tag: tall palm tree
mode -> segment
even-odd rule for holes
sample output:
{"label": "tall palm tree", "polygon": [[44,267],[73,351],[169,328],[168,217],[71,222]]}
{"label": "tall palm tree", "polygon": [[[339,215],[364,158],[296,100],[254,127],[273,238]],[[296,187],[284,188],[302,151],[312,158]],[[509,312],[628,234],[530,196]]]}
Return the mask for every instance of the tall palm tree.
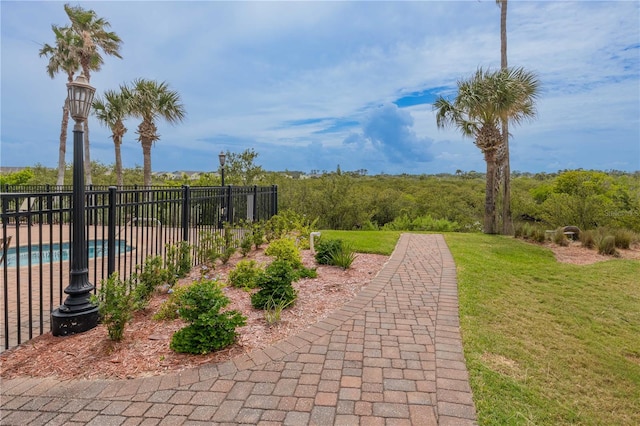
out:
{"label": "tall palm tree", "polygon": [[[118,35],[114,32],[106,31],[110,26],[109,22],[103,18],[99,18],[94,10],[86,10],[79,6],[72,6],[65,4],[64,9],[71,22],[71,28],[77,35],[80,41],[79,46],[76,52],[83,72],[88,81],[90,82],[91,70],[96,70],[95,65],[103,62],[101,51],[108,55],[121,58],[119,52],[122,42]],[[90,148],[88,120],[84,120],[84,146],[86,183],[90,185],[92,181],[91,174]]]}
{"label": "tall palm tree", "polygon": [[128,95],[130,92],[124,85],[120,91],[110,90],[105,91],[104,98],[100,97],[94,100],[93,107],[94,113],[100,122],[111,130],[115,151],[115,166],[118,186],[123,186],[123,174],[121,154],[121,146],[123,137],[127,130],[124,124],[124,120],[129,116],[129,110],[130,99]]}
{"label": "tall palm tree", "polygon": [[484,233],[496,234],[496,186],[497,170],[496,153],[503,141],[500,125],[503,119],[518,123],[535,116],[535,100],[538,94],[539,82],[535,75],[521,68],[492,71],[486,71],[480,68],[469,80],[458,82],[458,94],[453,102],[440,97],[434,102],[434,107],[437,111],[437,127],[442,128],[452,125],[458,128],[464,136],[475,137],[474,143],[482,152],[487,166],[484,221]]}
{"label": "tall palm tree", "polygon": [[[75,72],[80,68],[80,63],[75,50],[78,43],[75,33],[68,27],[59,27],[52,24],[52,29],[55,35],[55,45],[50,45],[45,43],[39,52],[39,57],[46,56],[49,60],[46,69],[49,76],[53,79],[57,73],[62,72],[67,73],[67,82],[72,82]],[[56,185],[60,186],[64,184],[66,145],[69,116],[69,109],[65,98],[63,109],[59,147],[58,170]]]}
{"label": "tall palm tree", "polygon": [[172,124],[180,122],[184,119],[186,112],[179,95],[176,91],[170,90],[166,82],[159,83],[153,80],[138,79],[133,82],[132,88],[126,90],[131,99],[131,115],[142,120],[138,127],[137,133],[143,149],[143,161],[144,185],[148,188],[151,184],[151,148],[154,142],[159,140],[156,123],[157,119],[163,119]]}
{"label": "tall palm tree", "polygon": [[[504,147],[503,152],[503,156],[501,169],[502,179],[502,233],[507,235],[512,233],[513,227],[510,203],[510,161],[509,142],[508,119],[501,122]],[[508,0],[495,0],[501,10],[500,23],[501,55],[501,69],[508,69],[507,54],[507,6]]]}

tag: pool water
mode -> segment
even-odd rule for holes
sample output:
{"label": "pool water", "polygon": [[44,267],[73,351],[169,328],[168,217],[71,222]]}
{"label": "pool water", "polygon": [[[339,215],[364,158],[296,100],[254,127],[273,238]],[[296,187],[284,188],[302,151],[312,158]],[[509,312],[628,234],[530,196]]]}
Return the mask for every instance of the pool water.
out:
{"label": "pool water", "polygon": [[[60,243],[37,245],[32,246],[30,254],[27,246],[23,246],[8,248],[6,254],[6,264],[9,268],[17,266],[17,261],[19,256],[20,266],[27,266],[29,261],[29,256],[31,259],[31,265],[35,265],[49,263],[69,260],[71,250],[69,242]],[[99,258],[107,255],[108,251],[108,240],[88,240],[88,259]],[[132,247],[126,244],[126,240],[116,240],[116,253],[123,253],[132,251]]]}

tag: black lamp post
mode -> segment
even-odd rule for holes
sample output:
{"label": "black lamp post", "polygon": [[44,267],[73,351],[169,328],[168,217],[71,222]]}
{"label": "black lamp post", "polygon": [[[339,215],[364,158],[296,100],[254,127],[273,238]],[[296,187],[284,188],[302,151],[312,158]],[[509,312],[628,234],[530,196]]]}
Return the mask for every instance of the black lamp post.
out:
{"label": "black lamp post", "polygon": [[84,332],[97,326],[99,317],[98,308],[89,301],[94,287],[89,281],[88,262],[85,231],[85,191],[83,145],[83,129],[82,124],[88,117],[93,100],[95,89],[88,82],[84,75],[80,74],[75,81],[67,84],[68,92],[68,103],[71,115],[75,122],[74,130],[73,189],[72,233],[70,284],[63,291],[68,295],[63,304],[52,312],[51,316],[52,332],[53,336],[64,336]]}

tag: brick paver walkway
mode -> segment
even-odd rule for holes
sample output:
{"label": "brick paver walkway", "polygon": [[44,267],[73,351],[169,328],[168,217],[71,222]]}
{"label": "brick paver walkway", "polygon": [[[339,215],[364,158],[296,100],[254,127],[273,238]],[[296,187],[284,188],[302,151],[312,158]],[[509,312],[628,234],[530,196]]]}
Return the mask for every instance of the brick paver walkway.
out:
{"label": "brick paver walkway", "polygon": [[403,234],[389,261],[375,279],[356,298],[324,320],[305,331],[264,350],[245,355],[221,364],[209,365],[175,374],[128,380],[96,380],[14,379],[2,381],[0,425],[206,425],[218,424],[301,425],[473,425],[476,417],[463,356],[459,329],[456,273],[452,257],[441,235]]}

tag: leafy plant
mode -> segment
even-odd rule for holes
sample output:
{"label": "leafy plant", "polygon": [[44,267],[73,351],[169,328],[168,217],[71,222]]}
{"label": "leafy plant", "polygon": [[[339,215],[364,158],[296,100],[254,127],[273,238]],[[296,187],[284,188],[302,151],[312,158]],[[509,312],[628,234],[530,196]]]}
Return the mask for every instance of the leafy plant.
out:
{"label": "leafy plant", "polygon": [[[192,263],[191,258],[191,246],[185,241],[179,241],[176,245],[166,244],[167,258],[167,268],[171,274],[178,278],[183,278],[190,272]],[[175,284],[175,279],[174,281],[171,285]]]}
{"label": "leafy plant", "polygon": [[153,319],[158,321],[165,320],[173,320],[178,318],[178,313],[179,301],[183,293],[185,293],[189,286],[177,286],[173,288],[173,291],[165,301],[161,305],[157,313],[153,315]]}
{"label": "leafy plant", "polygon": [[265,235],[264,222],[260,221],[261,222],[256,222],[252,224],[252,241],[254,245],[256,250],[260,248],[260,247],[264,242]]}
{"label": "leafy plant", "polygon": [[251,296],[251,302],[254,308],[260,309],[264,309],[270,304],[274,303],[278,304],[282,303],[288,306],[296,300],[297,296],[297,291],[292,287],[292,282],[295,277],[294,269],[290,263],[284,260],[274,260],[256,280],[256,285],[261,290]]}
{"label": "leafy plant", "polygon": [[246,324],[246,318],[236,311],[220,311],[231,302],[224,294],[220,285],[215,281],[201,279],[186,288],[185,292],[181,294],[177,302],[179,316],[190,324],[173,334],[169,347],[174,351],[197,354],[202,354],[221,349],[233,343],[237,335],[236,328]]}
{"label": "leafy plant", "polygon": [[223,264],[227,264],[230,259],[235,253],[237,249],[233,246],[229,246],[224,249],[219,258]]}
{"label": "leafy plant", "polygon": [[200,236],[199,243],[197,249],[197,253],[199,258],[202,263],[207,263],[214,267],[216,260],[220,257],[221,249],[220,251],[221,241],[220,237],[213,233],[209,231],[204,231]]}
{"label": "leafy plant", "polygon": [[101,322],[107,327],[108,335],[111,340],[118,341],[122,340],[126,323],[132,319],[133,304],[133,300],[128,290],[132,283],[120,280],[117,272],[115,272],[105,281],[103,280],[97,294],[91,297],[92,303],[97,304]]}
{"label": "leafy plant", "polygon": [[323,239],[321,238],[315,247],[315,258],[318,264],[331,265],[332,263],[332,258],[333,254],[340,250],[342,246],[342,240],[338,239]]}
{"label": "leafy plant", "polygon": [[161,256],[153,256],[145,259],[143,266],[137,265],[138,272],[132,276],[133,282],[137,282],[133,290],[133,298],[135,309],[144,309],[148,304],[152,294],[161,285],[172,281],[170,272],[163,267],[163,262]]}
{"label": "leafy plant", "polygon": [[352,264],[356,257],[356,254],[351,246],[343,243],[337,251],[331,253],[331,264],[342,268],[346,270],[346,269],[350,268]]}
{"label": "leafy plant", "polygon": [[234,287],[249,289],[255,288],[257,279],[263,270],[255,260],[240,260],[232,271],[229,272],[228,279],[229,284]]}
{"label": "leafy plant", "polygon": [[243,257],[245,257],[250,253],[253,246],[253,239],[252,234],[249,233],[245,234],[240,244],[240,251]]}
{"label": "leafy plant", "polygon": [[270,243],[265,252],[266,255],[274,257],[277,260],[282,260],[290,263],[294,269],[302,267],[302,260],[300,252],[293,241],[287,238],[281,238]]}

